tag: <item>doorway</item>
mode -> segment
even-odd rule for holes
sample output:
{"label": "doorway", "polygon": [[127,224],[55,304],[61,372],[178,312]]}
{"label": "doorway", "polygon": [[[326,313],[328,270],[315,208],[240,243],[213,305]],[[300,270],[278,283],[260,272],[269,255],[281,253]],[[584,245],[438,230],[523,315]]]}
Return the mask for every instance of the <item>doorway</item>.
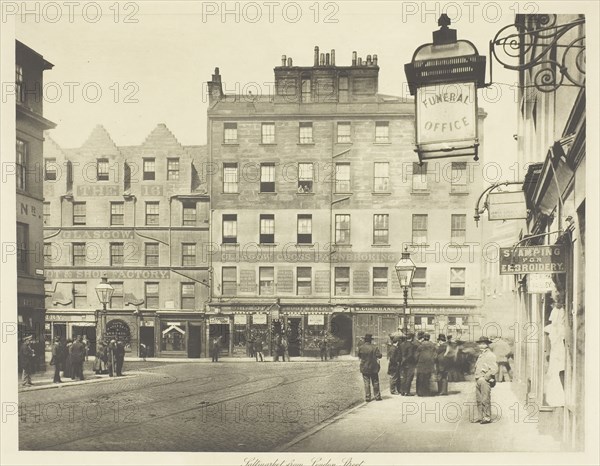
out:
{"label": "doorway", "polygon": [[188,358],[201,358],[201,343],[202,327],[199,325],[195,325],[191,324],[189,325],[188,348]]}
{"label": "doorway", "polygon": [[222,354],[229,355],[229,338],[230,340],[229,324],[209,324],[209,343],[210,353],[212,350],[212,346],[214,338],[220,337],[220,348],[219,355],[224,355]]}
{"label": "doorway", "polygon": [[300,356],[301,348],[301,318],[287,318],[288,332],[288,348],[290,357]]}
{"label": "doorway", "polygon": [[140,327],[140,343],[145,343],[147,350],[147,357],[154,357],[155,344],[154,341],[154,327]]}
{"label": "doorway", "polygon": [[346,355],[351,353],[352,347],[352,320],[350,316],[345,314],[337,314],[332,317],[331,324],[331,333],[337,338],[341,340],[338,350],[340,355]]}

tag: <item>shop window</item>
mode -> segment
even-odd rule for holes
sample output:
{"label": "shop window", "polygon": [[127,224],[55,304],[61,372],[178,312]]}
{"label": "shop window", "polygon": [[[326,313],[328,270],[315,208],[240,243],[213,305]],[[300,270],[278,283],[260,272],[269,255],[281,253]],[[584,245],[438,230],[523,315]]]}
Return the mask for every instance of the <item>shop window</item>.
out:
{"label": "shop window", "polygon": [[163,322],[161,324],[161,350],[166,352],[171,351],[177,351],[182,352],[186,350],[186,342],[185,337],[187,332],[187,327],[185,322]]}
{"label": "shop window", "polygon": [[154,181],[156,177],[156,167],[155,158],[143,158],[143,181]]}
{"label": "shop window", "polygon": [[238,132],[237,123],[233,122],[225,122],[224,125],[224,144],[236,144],[238,141]]}
{"label": "shop window", "polygon": [[259,267],[259,295],[274,295],[274,267]]}
{"label": "shop window", "polygon": [[145,282],[145,298],[146,308],[151,309],[158,309],[159,305],[159,282]]}
{"label": "shop window", "polygon": [[428,176],[427,178],[428,169],[427,162],[425,162],[421,165],[415,162],[412,167],[413,167],[412,174],[412,192],[424,192],[428,191]]}
{"label": "shop window", "polygon": [[86,202],[73,202],[73,217],[72,221],[73,225],[86,225]]}
{"label": "shop window", "polygon": [[373,296],[388,296],[388,267],[373,267]]}
{"label": "shop window", "polygon": [[275,163],[262,163],[260,166],[260,192],[265,193],[271,193],[275,192]]}
{"label": "shop window", "polygon": [[313,163],[298,163],[298,193],[313,193],[313,180],[314,172]]}
{"label": "shop window", "polygon": [[335,244],[350,244],[350,215],[344,214],[337,214],[335,217]]}
{"label": "shop window", "polygon": [[389,181],[389,162],[374,162],[374,192],[389,192],[390,188]]}
{"label": "shop window", "polygon": [[297,218],[297,244],[312,244],[312,215],[308,214],[299,214]]}
{"label": "shop window", "polygon": [[176,181],[180,179],[180,158],[167,158],[167,180],[172,181]]}
{"label": "shop window", "polygon": [[385,245],[389,244],[389,214],[375,214],[373,217],[373,244],[378,245]]}
{"label": "shop window", "polygon": [[260,244],[270,244],[274,243],[274,227],[275,223],[274,219],[274,215],[270,214],[261,214],[259,219],[260,223],[260,233],[259,240]]}
{"label": "shop window", "polygon": [[450,296],[465,296],[465,276],[466,268],[450,268]]}
{"label": "shop window", "polygon": [[262,144],[275,144],[275,123],[262,123],[261,128],[261,140]]}
{"label": "shop window", "polygon": [[415,327],[420,329],[423,330],[430,330],[434,328],[435,322],[435,317],[433,316],[415,316]]}
{"label": "shop window", "polygon": [[348,296],[350,288],[350,267],[335,267],[335,296]]}
{"label": "shop window", "polygon": [[191,309],[191,310],[195,309],[195,283],[181,283],[181,308],[184,309]]}
{"label": "shop window", "polygon": [[312,291],[312,267],[297,267],[296,274],[297,272],[297,295],[302,296],[311,295]]}
{"label": "shop window", "polygon": [[237,293],[237,267],[222,267],[222,285],[221,294],[225,296],[235,296]]}

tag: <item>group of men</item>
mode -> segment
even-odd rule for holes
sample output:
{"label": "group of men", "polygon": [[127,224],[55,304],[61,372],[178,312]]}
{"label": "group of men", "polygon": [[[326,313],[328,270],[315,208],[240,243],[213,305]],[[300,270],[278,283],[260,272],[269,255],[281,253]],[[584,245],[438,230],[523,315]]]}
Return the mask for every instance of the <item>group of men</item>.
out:
{"label": "group of men", "polygon": [[[411,389],[413,378],[416,373],[416,392],[418,396],[431,396],[430,384],[433,372],[437,374],[437,395],[448,395],[448,371],[450,362],[447,337],[441,333],[438,337],[437,344],[430,341],[430,335],[420,331],[416,339],[414,333],[410,333],[405,336],[394,337],[389,356],[388,373],[390,377],[390,394],[395,395],[411,396]],[[498,368],[495,355],[490,349],[491,340],[483,336],[477,340],[480,353],[475,365],[476,400],[479,416],[473,421],[485,424],[491,423],[491,389],[496,383],[495,378]],[[360,360],[360,370],[364,384],[366,402],[382,400],[378,375],[380,368],[379,361],[382,357],[381,350],[372,342],[373,334],[365,334],[364,343],[358,348],[358,356]],[[372,397],[371,385],[373,389]]]}

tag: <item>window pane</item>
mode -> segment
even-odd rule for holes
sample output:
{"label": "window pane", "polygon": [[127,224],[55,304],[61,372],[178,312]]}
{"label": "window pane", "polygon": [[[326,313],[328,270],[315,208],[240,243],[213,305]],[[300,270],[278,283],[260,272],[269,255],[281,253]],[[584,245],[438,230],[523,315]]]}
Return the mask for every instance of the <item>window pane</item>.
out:
{"label": "window pane", "polygon": [[451,192],[468,192],[467,183],[467,167],[466,162],[452,162],[451,167]]}
{"label": "window pane", "polygon": [[427,170],[427,163],[423,163],[423,165],[419,165],[419,163],[413,163],[412,187],[413,191],[424,191],[428,189]]}
{"label": "window pane", "polygon": [[374,190],[377,192],[389,192],[389,162],[374,162]]}
{"label": "window pane", "polygon": [[337,143],[344,143],[351,142],[351,126],[350,122],[338,122],[337,127]]}
{"label": "window pane", "polygon": [[167,161],[167,180],[179,180],[179,159],[177,158],[169,158]]}
{"label": "window pane", "polygon": [[350,192],[350,163],[337,163],[335,167],[336,168],[335,177],[335,191],[339,193],[345,193]]}
{"label": "window pane", "polygon": [[275,124],[273,123],[263,123],[261,127],[262,129],[262,143],[265,144],[271,144],[275,142]]}
{"label": "window pane", "polygon": [[226,163],[223,167],[224,193],[238,193],[238,164],[232,164]]}
{"label": "window pane", "polygon": [[389,122],[385,121],[387,122],[376,122],[375,133],[375,142],[382,143],[388,142],[389,140]]}
{"label": "window pane", "polygon": [[337,244],[350,244],[350,215],[336,215],[335,220],[335,231],[336,235],[335,239]]}
{"label": "window pane", "polygon": [[299,127],[299,137],[300,143],[313,143],[313,126],[311,122],[300,122]]}
{"label": "window pane", "polygon": [[237,141],[237,123],[225,123],[224,126],[224,142],[227,143],[236,143]]}

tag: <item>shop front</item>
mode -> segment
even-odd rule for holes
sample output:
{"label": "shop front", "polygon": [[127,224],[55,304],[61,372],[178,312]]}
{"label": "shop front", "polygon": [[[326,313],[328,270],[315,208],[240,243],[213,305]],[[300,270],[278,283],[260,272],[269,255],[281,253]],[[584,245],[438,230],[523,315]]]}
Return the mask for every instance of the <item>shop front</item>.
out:
{"label": "shop front", "polygon": [[64,342],[69,339],[74,340],[80,335],[89,342],[88,351],[88,355],[93,356],[96,354],[97,335],[99,330],[100,325],[93,311],[79,311],[75,312],[47,310],[46,319],[44,332],[47,350],[51,351],[51,344],[54,338],[58,336]]}
{"label": "shop front", "polygon": [[[158,312],[153,320],[144,319],[144,323],[140,325],[140,341],[143,341],[148,349],[148,355],[153,354],[158,357],[175,358],[195,358],[208,357],[209,353],[206,347],[207,338],[205,331],[206,326],[204,316],[197,313],[164,313]],[[148,345],[153,340],[152,347]]]}

